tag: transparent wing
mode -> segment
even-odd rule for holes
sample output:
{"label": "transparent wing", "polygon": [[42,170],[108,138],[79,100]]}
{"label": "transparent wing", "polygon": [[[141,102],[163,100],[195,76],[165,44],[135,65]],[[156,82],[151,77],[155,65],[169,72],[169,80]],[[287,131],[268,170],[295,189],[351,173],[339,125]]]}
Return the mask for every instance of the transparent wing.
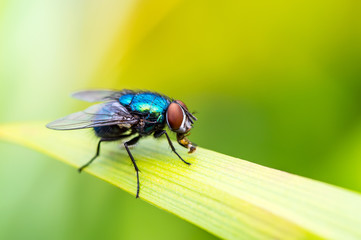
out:
{"label": "transparent wing", "polygon": [[88,90],[76,92],[72,94],[72,97],[81,100],[89,102],[98,102],[112,100],[116,100],[123,95],[130,93],[133,93],[133,91],[124,89],[126,90],[117,91],[113,90]]}
{"label": "transparent wing", "polygon": [[65,117],[54,121],[46,125],[48,128],[58,130],[67,130],[88,128],[111,125],[121,125],[125,127],[130,127],[138,122],[137,118],[133,117],[124,106],[123,106],[117,101],[112,101],[105,103],[97,104],[90,107],[83,111],[74,113],[69,115]]}

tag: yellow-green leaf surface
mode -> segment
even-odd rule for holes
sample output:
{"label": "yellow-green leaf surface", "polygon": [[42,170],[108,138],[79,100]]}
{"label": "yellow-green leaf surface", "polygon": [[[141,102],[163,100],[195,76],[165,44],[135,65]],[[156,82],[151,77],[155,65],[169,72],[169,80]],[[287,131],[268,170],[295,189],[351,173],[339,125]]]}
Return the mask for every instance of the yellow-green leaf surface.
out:
{"label": "yellow-green leaf surface", "polygon": [[[193,164],[188,167],[172,153],[165,139],[161,140],[146,138],[131,150],[141,171],[140,175],[141,189],[139,201],[143,200],[172,213],[222,238],[231,239],[361,239],[361,195],[341,188],[259,165],[201,148],[194,154],[188,155],[185,149],[178,147],[178,152]],[[90,159],[94,154],[96,143],[88,130],[68,131],[54,131],[44,128],[45,123],[19,124],[0,125],[0,138],[38,150],[75,167],[79,167]],[[105,143],[102,147],[101,155],[85,171],[135,195],[136,191],[136,175],[126,151],[113,143]]]}

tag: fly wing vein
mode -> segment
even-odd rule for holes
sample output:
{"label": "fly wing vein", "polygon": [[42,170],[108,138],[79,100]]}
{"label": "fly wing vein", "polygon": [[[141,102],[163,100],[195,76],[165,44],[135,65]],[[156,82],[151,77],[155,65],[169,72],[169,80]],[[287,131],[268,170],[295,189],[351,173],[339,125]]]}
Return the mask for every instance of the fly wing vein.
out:
{"label": "fly wing vein", "polygon": [[125,127],[129,127],[137,123],[138,119],[134,116],[128,112],[128,110],[117,101],[110,101],[112,102],[103,103],[92,106],[83,111],[78,112],[74,113],[50,123],[46,126],[49,128],[59,130],[67,130],[76,129],[97,127],[101,126],[116,125],[121,125]]}

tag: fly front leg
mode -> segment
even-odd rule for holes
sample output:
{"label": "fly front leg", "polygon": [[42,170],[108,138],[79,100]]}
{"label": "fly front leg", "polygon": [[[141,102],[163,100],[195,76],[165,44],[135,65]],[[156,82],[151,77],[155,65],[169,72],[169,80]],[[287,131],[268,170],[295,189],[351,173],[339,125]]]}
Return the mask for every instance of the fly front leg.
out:
{"label": "fly front leg", "polygon": [[134,158],[129,149],[129,146],[133,146],[134,145],[138,142],[141,137],[142,136],[138,136],[132,139],[127,142],[124,143],[124,146],[134,166],[137,176],[137,189],[136,198],[139,198],[140,187],[139,178],[139,169],[136,163]]}
{"label": "fly front leg", "polygon": [[185,163],[188,165],[191,165],[191,163],[185,161],[176,151],[175,147],[174,147],[172,142],[167,133],[166,130],[159,130],[161,131],[157,131],[154,133],[154,137],[157,138],[161,137],[164,133],[168,141],[169,145],[174,153]]}

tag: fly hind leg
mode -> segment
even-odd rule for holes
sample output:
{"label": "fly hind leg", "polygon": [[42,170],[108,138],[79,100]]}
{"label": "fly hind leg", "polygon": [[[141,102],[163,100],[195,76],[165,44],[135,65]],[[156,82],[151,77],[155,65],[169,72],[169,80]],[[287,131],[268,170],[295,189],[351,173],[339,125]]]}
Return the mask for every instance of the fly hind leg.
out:
{"label": "fly hind leg", "polygon": [[112,139],[101,138],[98,143],[97,146],[96,154],[85,164],[78,169],[79,173],[81,173],[83,169],[90,165],[99,155],[100,151],[100,146],[102,142],[109,141],[114,141],[116,140]]}
{"label": "fly hind leg", "polygon": [[132,133],[130,134],[124,135],[114,138],[101,138],[98,143],[97,145],[97,149],[95,155],[85,164],[78,169],[79,173],[81,173],[83,169],[90,165],[99,155],[100,153],[100,146],[102,142],[116,141],[130,136],[132,135]]}

